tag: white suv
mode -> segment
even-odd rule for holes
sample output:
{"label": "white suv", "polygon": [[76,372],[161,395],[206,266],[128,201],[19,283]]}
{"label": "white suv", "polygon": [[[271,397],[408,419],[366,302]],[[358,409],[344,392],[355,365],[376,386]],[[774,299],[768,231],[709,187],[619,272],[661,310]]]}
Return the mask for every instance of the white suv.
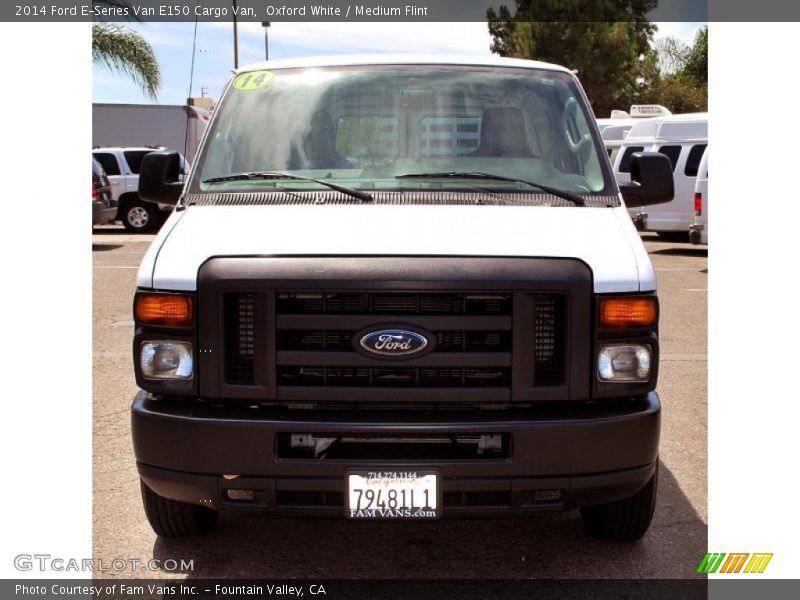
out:
{"label": "white suv", "polygon": [[[129,232],[150,232],[158,229],[174,207],[169,205],[152,203],[142,200],[138,194],[139,169],[144,156],[150,152],[165,150],[165,147],[99,147],[93,149],[93,156],[103,167],[111,184],[112,198],[119,206],[115,220],[120,220]],[[181,171],[186,172],[186,164],[181,156]]]}

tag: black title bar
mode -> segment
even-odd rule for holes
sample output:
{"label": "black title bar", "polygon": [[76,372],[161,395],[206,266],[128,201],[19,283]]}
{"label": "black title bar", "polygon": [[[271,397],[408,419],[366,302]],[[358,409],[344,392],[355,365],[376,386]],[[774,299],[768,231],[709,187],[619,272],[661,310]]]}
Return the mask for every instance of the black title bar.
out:
{"label": "black title bar", "polygon": [[[439,22],[462,21],[486,21],[488,8],[497,10],[504,4],[514,15],[516,0],[219,0],[134,0],[105,2],[101,0],[12,0],[0,3],[0,21],[78,22],[83,21],[232,21],[235,16],[238,21],[268,22],[293,21],[335,22],[340,21],[369,22],[380,21]],[[658,0],[656,8],[647,14],[650,21],[703,22],[710,20],[787,20],[788,13],[796,13],[800,18],[800,4],[776,0],[763,0],[756,5],[737,0]],[[597,0],[531,0],[533,7],[547,7],[547,10],[534,11],[535,21],[580,21],[582,3],[591,3]],[[554,14],[554,8],[564,10],[559,15]]]}

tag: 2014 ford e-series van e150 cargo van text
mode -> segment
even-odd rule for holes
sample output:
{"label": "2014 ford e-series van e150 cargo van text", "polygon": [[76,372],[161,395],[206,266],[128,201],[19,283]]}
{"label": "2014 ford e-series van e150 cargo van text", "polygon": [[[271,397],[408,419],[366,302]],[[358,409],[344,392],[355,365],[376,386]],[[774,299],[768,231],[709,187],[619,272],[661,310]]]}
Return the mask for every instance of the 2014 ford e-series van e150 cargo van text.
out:
{"label": "2014 ford e-series van e150 cargo van text", "polygon": [[377,56],[264,63],[235,72],[214,114],[186,184],[179,181],[179,155],[165,151],[143,159],[138,193],[149,201],[177,204],[141,263],[135,300],[134,368],[140,391],[132,405],[132,432],[146,515],[159,536],[194,535],[211,529],[220,511],[255,510],[278,513],[325,513],[351,519],[423,520],[472,513],[509,514],[556,508],[579,508],[586,528],[600,539],[635,539],[646,533],[655,507],[660,421],[656,279],[654,271],[625,207],[665,202],[674,196],[670,159],[658,153],[636,153],[631,160],[632,182],[618,187],[584,93],[575,75],[563,67],[517,59]]}

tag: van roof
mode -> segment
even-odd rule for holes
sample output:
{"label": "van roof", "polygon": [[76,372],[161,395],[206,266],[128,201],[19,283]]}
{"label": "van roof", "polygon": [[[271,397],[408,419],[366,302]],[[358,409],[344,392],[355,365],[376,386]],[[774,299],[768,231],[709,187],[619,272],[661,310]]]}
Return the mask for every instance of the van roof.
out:
{"label": "van roof", "polygon": [[637,122],[630,130],[625,141],[626,144],[655,144],[665,142],[685,142],[708,141],[708,113],[686,113],[686,114],[658,117]]}
{"label": "van roof", "polygon": [[626,138],[626,137],[635,124],[632,120],[628,121],[625,122],[607,126],[602,133],[602,137],[605,142],[617,142],[622,143]]}
{"label": "van roof", "polygon": [[233,73],[238,73],[256,70],[292,68],[306,68],[336,66],[367,65],[457,65],[511,67],[533,69],[541,69],[571,73],[570,69],[557,65],[543,62],[494,56],[466,55],[426,55],[404,54],[366,54],[362,55],[338,55],[320,56],[264,61],[235,69]]}

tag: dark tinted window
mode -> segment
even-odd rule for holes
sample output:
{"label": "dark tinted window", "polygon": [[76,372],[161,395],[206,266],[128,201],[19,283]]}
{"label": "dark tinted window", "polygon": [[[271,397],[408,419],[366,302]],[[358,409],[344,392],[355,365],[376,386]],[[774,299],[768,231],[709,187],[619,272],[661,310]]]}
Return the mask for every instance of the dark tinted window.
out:
{"label": "dark tinted window", "polygon": [[120,175],[120,169],[116,158],[113,154],[107,153],[93,153],[94,158],[101,164],[107,175],[111,176],[116,175]]}
{"label": "dark tinted window", "polygon": [[700,162],[707,146],[705,143],[700,145],[696,145],[692,147],[688,156],[684,172],[686,176],[690,176],[694,177],[697,176]]}
{"label": "dark tinted window", "polygon": [[126,151],[123,153],[130,169],[133,174],[138,174],[140,169],[141,163],[144,156],[153,151]]}
{"label": "dark tinted window", "polygon": [[672,165],[672,169],[674,173],[681,151],[682,147],[679,145],[673,145],[669,146],[662,146],[658,151],[668,157]]}
{"label": "dark tinted window", "polygon": [[629,173],[630,171],[631,162],[632,154],[638,152],[642,152],[644,149],[644,147],[638,146],[631,146],[626,148],[625,152],[621,160],[620,165],[619,171],[622,173]]}

